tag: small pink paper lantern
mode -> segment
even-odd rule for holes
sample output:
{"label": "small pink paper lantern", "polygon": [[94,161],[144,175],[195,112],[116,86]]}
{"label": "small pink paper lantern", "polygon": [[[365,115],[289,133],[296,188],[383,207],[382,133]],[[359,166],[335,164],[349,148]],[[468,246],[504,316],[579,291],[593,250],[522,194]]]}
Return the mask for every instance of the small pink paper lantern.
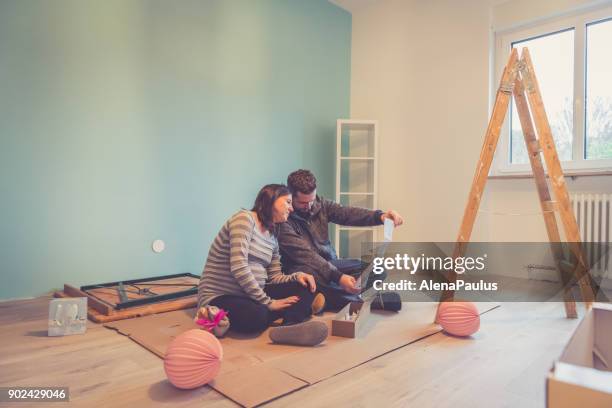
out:
{"label": "small pink paper lantern", "polygon": [[169,381],[175,386],[182,389],[192,389],[208,383],[216,376],[220,368],[223,353],[221,344],[215,336],[208,332],[198,329],[194,329],[185,332],[176,337],[170,344],[167,349],[164,360],[164,368]]}
{"label": "small pink paper lantern", "polygon": [[480,320],[479,313],[474,303],[470,302],[444,302],[439,306],[438,317],[438,322],[447,333],[456,336],[469,336],[477,332],[480,326]]}

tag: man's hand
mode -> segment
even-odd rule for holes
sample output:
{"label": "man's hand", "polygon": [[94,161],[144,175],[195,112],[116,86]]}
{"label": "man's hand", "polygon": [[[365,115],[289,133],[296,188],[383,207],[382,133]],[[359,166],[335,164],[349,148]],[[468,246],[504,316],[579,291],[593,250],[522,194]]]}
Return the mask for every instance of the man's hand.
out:
{"label": "man's hand", "polygon": [[274,300],[270,303],[267,306],[270,311],[277,311],[285,309],[291,306],[299,301],[299,297],[295,296],[291,296],[286,298]]}
{"label": "man's hand", "polygon": [[343,274],[340,278],[338,282],[341,287],[347,292],[354,294],[358,294],[360,292],[360,288],[357,287],[355,278],[349,275],[345,274]]}
{"label": "man's hand", "polygon": [[384,223],[385,220],[388,219],[392,220],[394,222],[394,226],[397,227],[403,224],[403,218],[397,212],[393,210],[389,210],[381,215],[381,221]]}
{"label": "man's hand", "polygon": [[302,272],[297,272],[297,281],[303,286],[309,288],[313,294],[316,290],[316,283],[314,278],[312,275]]}

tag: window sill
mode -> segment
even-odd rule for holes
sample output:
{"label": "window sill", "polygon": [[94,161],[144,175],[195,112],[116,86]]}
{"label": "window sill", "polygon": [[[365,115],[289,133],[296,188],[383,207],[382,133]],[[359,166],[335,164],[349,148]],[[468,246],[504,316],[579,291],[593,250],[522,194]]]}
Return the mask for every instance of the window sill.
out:
{"label": "window sill", "polygon": [[[577,177],[607,176],[612,176],[612,170],[604,170],[598,171],[594,170],[590,171],[580,171],[574,170],[572,171],[565,171],[564,176],[573,179]],[[489,175],[487,179],[523,179],[534,178],[533,173],[529,172],[515,172],[511,173],[502,174],[498,173],[493,175]],[[546,174],[547,179],[549,174]]]}

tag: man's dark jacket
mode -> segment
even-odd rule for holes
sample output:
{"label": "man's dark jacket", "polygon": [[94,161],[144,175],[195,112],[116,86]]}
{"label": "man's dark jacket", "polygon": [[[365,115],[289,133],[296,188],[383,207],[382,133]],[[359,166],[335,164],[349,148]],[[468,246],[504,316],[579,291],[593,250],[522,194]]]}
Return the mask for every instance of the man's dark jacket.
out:
{"label": "man's dark jacket", "polygon": [[329,240],[328,226],[329,222],[345,226],[372,226],[382,224],[381,217],[383,212],[379,210],[374,211],[355,207],[346,207],[321,197],[317,196],[309,215],[304,217],[295,212],[291,213],[287,222],[280,224],[278,239],[284,273],[291,273],[297,271],[301,271],[313,274],[317,278],[327,283],[331,281],[337,282],[342,274],[330,261],[337,260],[337,255]]}

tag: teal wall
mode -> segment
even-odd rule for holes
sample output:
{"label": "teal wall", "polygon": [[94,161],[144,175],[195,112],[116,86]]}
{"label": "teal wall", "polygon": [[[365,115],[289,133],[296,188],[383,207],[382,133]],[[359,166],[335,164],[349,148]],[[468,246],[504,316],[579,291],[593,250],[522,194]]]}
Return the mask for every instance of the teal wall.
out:
{"label": "teal wall", "polygon": [[[319,177],[321,192],[330,196],[334,192],[335,119],[349,116],[351,15],[324,0],[202,0],[160,1],[112,0],[96,1],[74,0],[1,0],[0,5],[0,266],[1,270],[0,299],[38,295],[69,282],[76,285],[184,272],[200,274],[211,242],[224,220],[241,207],[249,207],[262,184],[284,181],[289,171],[302,167],[313,169]],[[150,250],[153,239],[165,240],[167,250],[157,255]]]}

